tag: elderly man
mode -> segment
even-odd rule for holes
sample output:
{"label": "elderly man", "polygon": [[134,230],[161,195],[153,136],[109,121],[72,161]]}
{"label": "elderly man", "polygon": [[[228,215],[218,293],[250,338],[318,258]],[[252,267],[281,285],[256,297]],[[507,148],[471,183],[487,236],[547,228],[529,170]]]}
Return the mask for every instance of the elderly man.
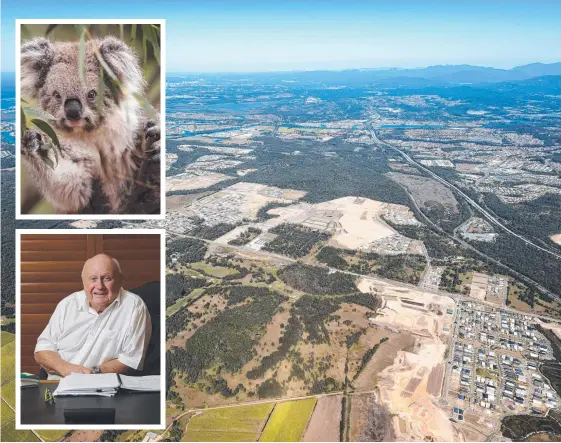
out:
{"label": "elderly man", "polygon": [[57,306],[47,326],[38,339],[35,351],[35,361],[49,373],[49,379],[57,379],[73,373],[125,373],[131,370],[141,370],[151,334],[151,320],[146,306],[140,297],[123,289],[121,285],[123,277],[119,263],[114,258],[101,254],[86,261],[82,272],[83,290],[70,295],[62,300]]}

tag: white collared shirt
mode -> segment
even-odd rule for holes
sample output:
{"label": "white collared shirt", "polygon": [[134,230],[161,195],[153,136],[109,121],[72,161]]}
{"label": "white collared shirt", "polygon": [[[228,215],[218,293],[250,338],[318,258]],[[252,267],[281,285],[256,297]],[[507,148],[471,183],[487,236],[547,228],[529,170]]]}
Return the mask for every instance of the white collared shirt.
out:
{"label": "white collared shirt", "polygon": [[[134,369],[141,370],[151,334],[151,320],[147,307],[140,297],[121,288],[116,299],[101,313],[97,313],[89,304],[84,290],[74,293],[59,302],[45,329],[38,338],[35,352],[48,350],[57,352],[64,361],[90,368],[100,365],[109,360],[117,359],[122,363]],[[59,376],[49,374],[49,379],[59,379]]]}

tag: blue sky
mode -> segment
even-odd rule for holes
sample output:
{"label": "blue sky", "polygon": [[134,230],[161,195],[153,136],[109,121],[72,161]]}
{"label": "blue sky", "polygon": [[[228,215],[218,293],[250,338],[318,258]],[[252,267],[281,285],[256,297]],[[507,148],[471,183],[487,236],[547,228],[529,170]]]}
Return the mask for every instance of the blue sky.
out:
{"label": "blue sky", "polygon": [[472,64],[507,68],[533,62],[556,62],[561,60],[561,1],[495,1],[491,0],[405,1],[299,1],[215,1],[123,0],[112,2],[101,0],[2,0],[2,71],[14,71],[14,31],[16,18],[165,18],[167,22],[167,72],[234,72],[360,68],[375,67],[421,67],[438,64]]}

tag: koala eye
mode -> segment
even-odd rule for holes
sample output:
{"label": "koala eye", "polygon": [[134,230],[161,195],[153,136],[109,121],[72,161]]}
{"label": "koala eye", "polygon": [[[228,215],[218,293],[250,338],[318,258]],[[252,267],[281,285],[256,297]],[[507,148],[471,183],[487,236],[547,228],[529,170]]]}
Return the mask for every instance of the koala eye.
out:
{"label": "koala eye", "polygon": [[53,93],[53,97],[57,100],[61,100],[61,96],[59,92],[55,91]]}
{"label": "koala eye", "polygon": [[95,101],[97,94],[98,93],[94,90],[90,90],[87,95],[87,99],[91,101]]}

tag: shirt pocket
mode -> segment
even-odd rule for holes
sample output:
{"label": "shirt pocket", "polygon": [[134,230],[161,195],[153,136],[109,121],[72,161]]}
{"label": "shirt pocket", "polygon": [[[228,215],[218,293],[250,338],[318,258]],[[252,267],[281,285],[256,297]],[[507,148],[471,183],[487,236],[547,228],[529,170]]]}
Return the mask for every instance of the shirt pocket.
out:
{"label": "shirt pocket", "polygon": [[106,329],[102,329],[99,333],[97,342],[96,347],[102,351],[106,355],[117,356],[119,353],[120,342],[119,339],[119,331],[112,330]]}

